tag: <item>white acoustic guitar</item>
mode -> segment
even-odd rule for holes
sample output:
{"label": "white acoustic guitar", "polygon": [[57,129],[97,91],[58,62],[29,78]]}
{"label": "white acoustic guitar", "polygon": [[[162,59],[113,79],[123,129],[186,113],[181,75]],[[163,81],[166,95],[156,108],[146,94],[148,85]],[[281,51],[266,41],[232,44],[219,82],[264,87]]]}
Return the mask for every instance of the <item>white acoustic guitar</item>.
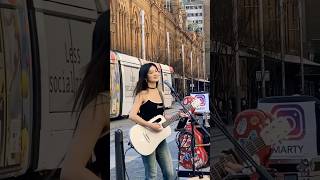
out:
{"label": "white acoustic guitar", "polygon": [[[168,120],[166,120],[164,116],[160,115],[158,115],[149,120],[149,122],[154,122],[160,120],[159,124],[161,125],[163,129],[161,131],[157,132],[145,127],[138,124],[134,125],[130,130],[129,134],[131,143],[134,147],[136,151],[142,155],[149,155],[154,152],[158,145],[165,139],[170,136],[171,132],[171,129],[169,125],[180,118],[179,114],[177,114],[173,116]],[[197,108],[199,107],[201,103],[199,99],[195,98],[190,104],[186,105],[186,107],[189,111],[192,108]]]}

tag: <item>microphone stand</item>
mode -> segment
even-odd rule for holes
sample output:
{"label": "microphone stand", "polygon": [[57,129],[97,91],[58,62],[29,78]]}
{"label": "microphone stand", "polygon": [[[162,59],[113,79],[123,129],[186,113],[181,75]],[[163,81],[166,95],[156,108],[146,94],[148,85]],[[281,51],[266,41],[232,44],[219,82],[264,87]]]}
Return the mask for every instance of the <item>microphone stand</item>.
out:
{"label": "microphone stand", "polygon": [[[217,117],[213,115],[210,111],[210,119],[212,116],[214,124],[220,129],[220,130],[229,140],[235,147],[240,153],[241,157],[243,157],[249,161],[251,165],[253,165],[261,177],[261,180],[272,180],[274,179],[268,172],[264,167],[258,165],[255,161],[249,154],[238,142],[227,130],[222,122],[222,121],[216,110],[213,106],[211,100],[210,102],[211,106],[215,112],[217,116]],[[194,140],[195,142],[194,135],[194,125],[196,121],[192,113],[189,112],[186,107],[182,104],[178,94],[177,94],[171,86],[167,85],[170,89],[171,93],[183,108],[183,111],[188,114],[191,118],[192,132],[192,141],[191,145],[193,160],[194,160]],[[194,161],[193,162],[193,177],[195,177],[195,170]],[[209,134],[202,126],[198,123],[203,130],[208,134]]]}
{"label": "microphone stand", "polygon": [[174,91],[172,87],[169,87],[171,91],[172,96],[174,96],[176,100],[182,107],[184,112],[188,114],[191,120],[192,137],[191,149],[192,153],[192,159],[193,157],[192,163],[192,167],[193,177],[195,177],[196,176],[195,171],[194,156],[195,158],[195,144],[194,131],[194,127],[196,124],[197,123],[206,134],[210,137],[210,133],[200,124],[196,121],[194,115],[191,113],[189,111],[183,104],[180,99],[178,94]]}

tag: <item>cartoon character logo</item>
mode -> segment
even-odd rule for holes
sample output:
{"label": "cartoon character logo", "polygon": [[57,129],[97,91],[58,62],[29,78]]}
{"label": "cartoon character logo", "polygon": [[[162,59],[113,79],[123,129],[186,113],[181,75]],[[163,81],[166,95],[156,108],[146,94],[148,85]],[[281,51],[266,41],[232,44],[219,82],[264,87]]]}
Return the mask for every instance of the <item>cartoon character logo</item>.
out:
{"label": "cartoon character logo", "polygon": [[203,95],[195,95],[195,97],[199,99],[201,103],[200,105],[203,106],[205,106],[206,102],[205,101],[205,96]]}
{"label": "cartoon character logo", "polygon": [[305,134],[305,114],[303,109],[300,105],[296,104],[282,104],[278,105],[274,105],[271,111],[275,118],[281,118],[286,120],[289,122],[291,129],[289,134],[288,135],[288,140],[298,140],[303,138]]}

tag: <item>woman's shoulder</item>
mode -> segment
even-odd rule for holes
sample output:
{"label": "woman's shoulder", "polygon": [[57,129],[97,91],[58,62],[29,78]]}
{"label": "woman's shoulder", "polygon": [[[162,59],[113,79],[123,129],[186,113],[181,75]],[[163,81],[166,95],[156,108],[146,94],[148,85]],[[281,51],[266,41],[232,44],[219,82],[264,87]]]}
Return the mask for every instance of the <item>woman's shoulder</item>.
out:
{"label": "woman's shoulder", "polygon": [[148,96],[148,91],[147,90],[143,90],[137,94],[136,97],[139,97],[144,98],[147,94]]}

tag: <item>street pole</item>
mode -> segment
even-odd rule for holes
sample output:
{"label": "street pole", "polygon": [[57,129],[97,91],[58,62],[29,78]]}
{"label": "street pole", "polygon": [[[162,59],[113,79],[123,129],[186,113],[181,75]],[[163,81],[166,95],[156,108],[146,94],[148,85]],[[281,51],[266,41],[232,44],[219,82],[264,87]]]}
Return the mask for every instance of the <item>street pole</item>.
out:
{"label": "street pole", "polygon": [[190,53],[191,65],[191,92],[193,92],[193,85],[194,87],[193,80],[193,62],[192,53],[192,49]]}
{"label": "street pole", "polygon": [[170,41],[169,43],[170,39],[169,36],[169,32],[167,32],[167,49],[168,57],[167,57],[168,59],[168,63],[169,67],[171,62],[170,61]]}
{"label": "street pole", "polygon": [[185,72],[184,57],[184,45],[183,43],[181,49],[182,47],[182,58],[183,72],[183,88],[184,96],[186,96],[185,89],[186,88],[185,83]]}
{"label": "street pole", "polygon": [[168,12],[168,0],[165,0],[165,5]]}
{"label": "street pole", "polygon": [[280,9],[279,7],[280,13],[280,28],[281,44],[281,54],[282,70],[282,96],[285,96],[286,92],[285,83],[286,85],[285,68],[285,52],[284,45],[285,47],[284,36],[284,23],[283,6],[283,0],[281,0],[279,1],[280,5]]}
{"label": "street pole", "polygon": [[197,88],[198,86],[197,91],[199,92],[200,91],[199,86],[200,77],[199,76],[199,59],[197,56],[197,75],[198,79]]}
{"label": "street pole", "polygon": [[304,92],[304,68],[303,51],[303,40],[302,23],[302,0],[298,0],[299,16],[299,23],[300,39],[300,61],[301,67],[300,65],[301,69],[301,94],[304,94],[305,90]]}
{"label": "street pole", "polygon": [[[205,45],[205,41],[203,41],[203,50],[204,48],[203,53],[203,79],[206,80],[206,65],[205,67],[206,56],[205,51],[206,53]],[[205,83],[204,81],[203,86],[204,92],[205,90]]]}
{"label": "street pole", "polygon": [[142,44],[142,58],[145,59],[146,59],[145,46],[145,36],[144,21],[144,10],[142,10],[140,11],[141,19],[141,31],[142,37],[141,35],[142,40],[141,38],[142,42],[141,40]]}
{"label": "street pole", "polygon": [[235,45],[234,49],[236,66],[236,108],[236,113],[238,113],[241,111],[240,98],[240,68],[239,55],[239,51],[238,34],[238,13],[237,4],[237,0],[233,0],[233,30],[235,41]]}
{"label": "street pole", "polygon": [[115,149],[116,157],[115,155],[116,163],[116,179],[119,180],[125,180],[125,159],[124,155],[123,140],[123,133],[121,129],[117,129],[115,132]]}
{"label": "street pole", "polygon": [[262,86],[262,97],[264,98],[266,96],[265,85],[265,70],[264,53],[264,38],[263,15],[263,4],[262,0],[259,0],[259,22],[260,40],[260,49],[261,58],[260,56],[261,62],[261,68]]}

